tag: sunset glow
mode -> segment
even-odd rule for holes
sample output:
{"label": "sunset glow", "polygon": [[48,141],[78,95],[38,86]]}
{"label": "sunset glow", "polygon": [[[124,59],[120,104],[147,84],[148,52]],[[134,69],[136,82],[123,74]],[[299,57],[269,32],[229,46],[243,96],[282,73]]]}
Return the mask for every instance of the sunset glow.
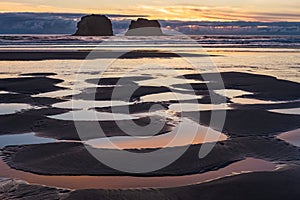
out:
{"label": "sunset glow", "polygon": [[20,3],[20,1],[8,0],[0,3],[0,12],[53,12],[76,13],[118,14],[147,15],[150,19],[201,21],[285,21],[299,21],[300,15],[300,10],[297,0],[292,0],[282,3],[283,2],[278,0],[260,1],[256,0],[235,1],[226,1],[216,0],[203,2],[199,3],[199,1],[190,1],[191,4],[184,3],[185,1],[180,0],[159,2],[161,1],[152,1],[149,3],[139,0],[134,0],[126,2],[118,0],[112,2],[107,0],[99,1],[93,0],[81,1],[77,0],[73,1],[69,0],[64,1],[52,0],[53,1],[47,0],[40,2],[33,0],[25,0]]}

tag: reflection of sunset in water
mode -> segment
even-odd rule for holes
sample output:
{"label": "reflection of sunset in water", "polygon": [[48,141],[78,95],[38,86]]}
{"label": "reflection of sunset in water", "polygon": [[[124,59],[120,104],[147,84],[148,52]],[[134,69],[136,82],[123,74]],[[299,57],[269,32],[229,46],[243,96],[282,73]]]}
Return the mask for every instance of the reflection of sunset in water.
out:
{"label": "reflection of sunset in water", "polygon": [[144,148],[156,148],[167,147],[182,146],[191,144],[201,144],[207,142],[214,142],[226,140],[227,136],[224,134],[200,125],[184,117],[181,122],[175,127],[173,131],[162,135],[151,137],[143,137],[145,138],[137,137],[117,137],[96,139],[87,141],[86,143],[96,148],[118,148],[122,149],[137,148],[137,149]]}
{"label": "reflection of sunset in water", "polygon": [[258,159],[248,158],[246,160],[240,161],[218,170],[208,172],[201,174],[183,176],[165,177],[140,177],[118,176],[54,176],[38,175],[26,172],[16,170],[9,168],[0,158],[0,176],[7,176],[8,173],[11,178],[21,179],[30,183],[74,189],[81,189],[98,188],[107,189],[142,188],[154,188],[175,187],[199,183],[223,177],[243,173],[259,171],[271,171],[276,169],[276,165],[270,162]]}
{"label": "reflection of sunset in water", "polygon": [[296,146],[300,147],[300,129],[296,129],[298,130],[295,130],[283,133],[277,136],[278,138],[283,140],[295,146]]}

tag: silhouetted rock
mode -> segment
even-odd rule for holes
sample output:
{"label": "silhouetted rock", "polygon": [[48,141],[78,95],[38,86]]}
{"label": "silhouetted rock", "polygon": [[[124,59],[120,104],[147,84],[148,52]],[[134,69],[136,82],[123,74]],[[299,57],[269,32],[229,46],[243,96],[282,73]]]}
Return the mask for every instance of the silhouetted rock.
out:
{"label": "silhouetted rock", "polygon": [[78,36],[111,36],[113,35],[112,24],[110,20],[110,19],[103,15],[93,15],[95,14],[91,15],[85,16],[81,18],[80,22],[78,22],[77,27],[78,28],[75,34],[73,35]]}
{"label": "silhouetted rock", "polygon": [[164,35],[162,32],[161,27],[158,21],[156,20],[150,20],[142,18],[137,19],[139,20],[132,20],[128,30],[125,35],[128,36],[159,36]]}

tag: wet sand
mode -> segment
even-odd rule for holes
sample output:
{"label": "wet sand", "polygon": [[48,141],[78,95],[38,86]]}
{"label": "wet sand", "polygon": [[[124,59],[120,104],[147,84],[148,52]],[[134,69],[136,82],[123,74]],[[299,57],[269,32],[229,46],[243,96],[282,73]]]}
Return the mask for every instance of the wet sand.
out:
{"label": "wet sand", "polygon": [[[139,100],[140,97],[143,96],[151,94],[156,94],[166,92],[171,92],[171,91],[168,87],[160,86],[145,86],[125,85],[121,85],[123,86],[118,86],[91,88],[86,88],[86,89],[82,91],[82,93],[77,95],[73,95],[72,98],[76,99],[87,100],[121,100],[130,102],[134,101]],[[128,94],[129,91],[134,91],[130,96],[129,98]]]}
{"label": "wet sand", "polygon": [[106,200],[123,199],[125,200],[140,199],[150,200],[159,199],[165,200],[170,199],[182,199],[197,200],[200,198],[216,200],[222,199],[231,200],[237,197],[240,199],[249,200],[256,199],[263,200],[267,199],[278,200],[286,199],[291,200],[297,199],[300,194],[299,188],[300,182],[300,170],[299,165],[296,164],[279,170],[271,172],[257,172],[229,177],[224,178],[206,183],[187,186],[163,189],[149,189],[127,190],[105,190],[97,189],[77,190],[69,191],[71,190],[53,188],[44,186],[34,185],[27,184],[23,182],[11,180],[6,180],[6,187],[4,187],[0,193],[0,198],[11,198],[23,196],[33,199],[40,200],[49,199],[72,200],[79,200],[84,199],[95,200],[102,199]]}
{"label": "wet sand", "polygon": [[[4,157],[4,161],[11,167],[20,170],[46,175],[119,175],[124,176],[128,175],[137,176],[166,176],[170,175],[175,176],[202,173],[207,171],[221,168],[237,161],[242,160],[246,157],[261,158],[272,161],[281,161],[300,160],[299,148],[291,145],[281,140],[270,137],[241,137],[219,142],[218,142],[212,151],[204,158],[200,160],[198,156],[201,145],[192,145],[180,158],[170,165],[160,170],[144,174],[130,174],[113,169],[101,163],[93,157],[81,143],[54,143],[31,145],[5,147],[2,153]],[[119,150],[99,149],[93,149],[95,154],[99,153],[107,155],[107,159],[114,159],[115,154],[110,153]],[[172,156],[174,152],[177,152],[179,147],[165,148],[165,156]],[[142,153],[152,151],[157,149],[137,149],[133,152]]]}
{"label": "wet sand", "polygon": [[281,139],[295,146],[300,147],[300,129],[295,129],[297,130],[293,130],[291,131],[285,132],[277,136],[277,138]]}
{"label": "wet sand", "polygon": [[[25,112],[7,115],[0,115],[1,134],[19,134],[31,132],[35,132],[40,136],[48,137],[63,140],[81,140],[93,139],[101,137],[97,131],[93,127],[100,124],[103,131],[107,137],[118,136],[125,136],[128,134],[117,126],[115,121],[77,121],[75,126],[74,121],[68,120],[64,120],[52,119],[45,116],[50,115],[55,115],[65,113],[69,111],[68,109],[62,109],[46,108],[44,109],[30,110]],[[171,131],[174,125],[168,120],[163,123],[162,127],[157,134],[162,134]],[[142,118],[132,120],[136,123],[140,125],[147,125],[150,121],[149,117],[140,117]],[[76,126],[80,126],[85,129],[85,135],[79,138]],[[142,132],[138,132],[131,128],[133,134],[141,136],[146,136],[153,135],[152,133]],[[118,122],[124,126],[130,128],[131,120],[122,120]],[[153,116],[155,120],[160,121],[161,117],[157,116],[158,117]],[[151,126],[155,127],[156,125],[155,123]],[[160,126],[162,124],[158,123],[157,125]],[[16,123],[19,126],[15,126]]]}
{"label": "wet sand", "polygon": [[[195,55],[186,53],[178,55],[174,53],[154,51],[133,51],[129,52],[123,51],[112,51],[114,52],[94,50],[91,54],[91,51],[85,51],[29,51],[11,51],[13,52],[1,51],[0,54],[0,60],[5,61],[29,61],[52,60],[72,60],[95,59],[102,59],[113,58],[126,59],[149,58],[170,58],[186,56],[185,57],[197,56]],[[204,56],[209,56],[207,55],[201,55]],[[209,55],[212,56],[214,55]]]}
{"label": "wet sand", "polygon": [[199,198],[217,200],[221,199],[230,200],[235,198],[247,200],[254,199],[264,200],[267,199],[277,200],[286,199],[292,200],[300,194],[298,187],[300,183],[300,179],[299,166],[295,166],[288,169],[275,172],[259,172],[230,177],[225,178],[207,183],[176,188],[155,190],[119,190],[117,191],[113,190],[109,191],[105,190],[79,190],[67,195],[66,199],[74,200],[85,198],[92,200],[101,198],[102,199],[144,199],[148,200],[157,199],[181,199],[198,200]]}
{"label": "wet sand", "polygon": [[37,76],[35,77],[24,77],[14,78],[0,79],[0,90],[19,93],[24,94],[28,94],[30,95],[42,93],[55,91],[63,89],[65,88],[60,87],[55,85],[63,82],[63,80],[50,78],[48,77],[41,77]]}
{"label": "wet sand", "polygon": [[163,103],[151,102],[145,102],[143,103],[135,103],[131,105],[127,106],[114,106],[113,108],[111,107],[104,107],[100,108],[96,107],[95,110],[101,112],[126,113],[135,114],[142,113],[146,113],[150,111],[150,110],[153,112],[161,110],[168,110],[168,103],[162,102]]}
{"label": "wet sand", "polygon": [[98,85],[139,85],[135,82],[141,81],[153,79],[152,77],[148,76],[130,76],[126,77],[120,77],[108,78],[90,79],[86,80],[87,83],[90,83]]}
{"label": "wet sand", "polygon": [[[300,128],[300,116],[294,115],[289,115],[274,113],[269,111],[258,109],[242,109],[238,110],[226,110],[226,117],[224,126],[223,131],[227,134],[232,137],[249,136],[267,136],[279,134],[283,132]],[[182,115],[202,124],[206,126],[210,126],[212,111],[202,111],[200,112],[186,112],[182,113]],[[224,111],[216,110],[212,112],[218,114]],[[200,113],[200,121],[198,117]]]}
{"label": "wet sand", "polygon": [[[222,79],[226,89],[236,89],[254,93],[249,95],[243,95],[242,98],[249,98],[265,100],[285,101],[286,100],[300,100],[300,95],[298,91],[300,91],[300,84],[293,82],[285,80],[281,80],[274,77],[264,75],[252,74],[236,72],[226,72],[221,74]],[[211,81],[207,84],[203,83],[197,84],[191,84],[194,90],[207,90],[207,85],[209,85],[209,88],[218,89],[221,87],[220,83],[213,79],[215,76],[212,74],[206,73],[208,74],[194,74],[184,75],[183,77],[187,79],[191,79],[203,81]],[[175,85],[176,87],[180,87],[185,88],[185,85]]]}
{"label": "wet sand", "polygon": [[25,182],[26,181],[12,179],[2,178],[0,176],[0,199],[6,200],[15,199],[24,199],[47,200],[60,199],[62,195],[66,193],[69,194],[70,190],[54,188],[49,187],[41,185],[31,185]]}
{"label": "wet sand", "polygon": [[12,179],[13,178],[26,181],[31,184],[37,184],[55,187],[73,189],[130,189],[153,188],[167,188],[198,184],[227,176],[231,176],[243,173],[248,173],[258,171],[271,171],[276,169],[276,164],[259,159],[247,158],[247,159],[234,163],[224,168],[207,172],[202,174],[182,176],[147,177],[117,176],[54,176],[38,175],[9,168],[1,159],[0,162],[0,177],[5,177],[8,173]]}
{"label": "wet sand", "polygon": [[[236,196],[243,199],[252,199],[258,196],[262,199],[292,199],[298,191],[300,176],[298,163],[300,159],[300,152],[299,148],[275,137],[281,133],[300,128],[299,115],[281,114],[267,111],[271,109],[288,108],[298,108],[298,103],[293,101],[300,99],[300,84],[267,76],[233,72],[221,73],[226,89],[240,90],[252,93],[239,96],[238,98],[274,101],[273,105],[246,105],[236,103],[232,105],[233,110],[228,110],[224,128],[223,132],[230,136],[228,140],[218,142],[212,152],[206,157],[200,160],[198,156],[201,144],[193,145],[174,163],[160,170],[146,174],[131,174],[120,172],[110,168],[99,162],[89,154],[83,144],[76,142],[65,142],[31,145],[9,146],[4,148],[2,152],[5,162],[12,168],[41,175],[78,176],[148,176],[146,177],[197,175],[214,170],[220,170],[229,165],[250,157],[289,164],[287,168],[279,171],[251,173],[222,179],[206,183],[168,189],[126,190],[91,190],[65,191],[64,199],[97,199],[101,197],[105,199],[156,199],[197,199],[201,196],[210,199],[231,199]],[[53,74],[36,73],[38,74],[23,74],[24,77],[4,79],[0,79],[0,90],[7,92],[15,92],[19,94],[0,94],[2,103],[23,103],[42,106],[37,109],[31,109],[8,115],[0,115],[1,135],[34,132],[40,136],[65,140],[80,140],[73,121],[52,119],[46,116],[67,113],[71,109],[57,108],[50,107],[55,103],[67,101],[73,98],[90,100],[95,98],[88,93],[95,88],[89,88],[76,95],[59,98],[31,97],[37,94],[65,89],[56,85],[63,82],[62,80],[50,78]],[[118,87],[125,93],[119,93],[117,99],[127,101],[138,101],[146,95],[166,93],[170,91],[170,87],[146,86],[140,87],[130,99],[124,99],[128,90],[136,85],[135,80],[128,80]],[[25,195],[38,198],[45,197],[46,193],[55,198],[59,195],[60,190],[41,186],[35,186],[21,183],[17,190],[8,191],[8,195]],[[79,123],[86,128],[87,132],[93,133],[90,127],[95,123],[100,123],[102,128],[106,130],[107,137],[124,136],[124,132],[119,129],[114,122],[101,121],[97,122],[84,121]],[[106,84],[115,84],[119,79],[107,79],[102,82],[88,81],[91,83],[105,86],[96,90],[96,101],[110,100],[112,92],[115,86],[106,86]],[[177,113],[178,116],[188,117],[197,123],[208,126],[210,121],[211,111],[196,111],[190,112]],[[200,103],[211,103],[207,87],[201,83],[191,83],[200,98],[196,101]],[[153,106],[153,102],[141,102],[130,105],[130,112],[137,113],[142,110],[144,114]],[[164,134],[170,132],[174,127],[174,119],[166,119],[164,128],[157,134]],[[170,101],[166,102],[159,102],[163,111],[168,111],[169,105],[178,101]],[[142,117],[134,121],[138,124],[146,126],[149,122],[149,118]],[[177,92],[187,95],[190,91],[179,90],[187,87],[183,84],[172,85],[178,88]],[[155,148],[147,149],[130,149],[130,151],[142,153],[155,150]],[[184,75],[186,79],[203,80],[199,75]],[[112,107],[92,108],[99,111],[111,112]],[[209,81],[213,89],[220,89],[220,83]],[[182,147],[166,148],[168,155]],[[230,104],[230,98],[223,97],[219,94],[215,94],[220,100],[224,100]],[[91,139],[95,138],[93,134],[87,134],[84,139]],[[116,109],[120,113],[124,112],[124,107],[120,106]],[[194,117],[200,113],[200,120]],[[108,157],[111,150],[106,149]],[[187,103],[191,100],[179,101]],[[126,124],[126,119],[120,122]],[[35,194],[34,189],[39,192]],[[0,192],[0,197],[4,194]],[[41,59],[36,57],[32,59]]]}

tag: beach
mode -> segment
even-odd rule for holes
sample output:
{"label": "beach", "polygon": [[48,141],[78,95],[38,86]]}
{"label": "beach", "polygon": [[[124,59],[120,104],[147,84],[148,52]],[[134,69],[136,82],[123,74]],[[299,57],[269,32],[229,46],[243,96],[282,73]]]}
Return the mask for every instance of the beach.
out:
{"label": "beach", "polygon": [[[214,36],[207,38],[192,36],[193,42],[170,36],[144,37],[112,37],[111,41],[104,37],[91,37],[88,41],[80,37],[44,36],[18,38],[18,48],[11,42],[16,40],[15,35],[8,39],[0,36],[0,97],[0,156],[0,198],[7,199],[72,199],[225,199],[295,199],[299,194],[299,172],[300,148],[297,140],[300,126],[299,108],[300,104],[299,36],[288,43],[281,43],[283,36],[224,37]],[[147,165],[170,159],[175,155],[180,154],[173,162],[153,171],[133,172],[140,163],[136,160],[132,160],[126,171],[116,169],[101,161],[97,155],[108,160],[122,160],[120,155],[123,151],[145,157]],[[158,157],[146,157],[153,152],[161,152]],[[213,147],[207,154],[202,149]],[[293,36],[285,36],[287,41]]]}

